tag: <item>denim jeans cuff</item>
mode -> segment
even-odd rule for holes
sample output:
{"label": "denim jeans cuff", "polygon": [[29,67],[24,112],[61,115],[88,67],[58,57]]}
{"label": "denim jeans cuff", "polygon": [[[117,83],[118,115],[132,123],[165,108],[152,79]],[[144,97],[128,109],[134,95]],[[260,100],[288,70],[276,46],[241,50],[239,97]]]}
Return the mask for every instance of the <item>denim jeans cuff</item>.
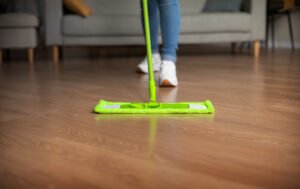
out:
{"label": "denim jeans cuff", "polygon": [[159,54],[159,49],[152,49],[152,54]]}
{"label": "denim jeans cuff", "polygon": [[163,55],[162,58],[162,60],[167,61],[171,61],[175,63],[176,63],[177,59],[177,57],[173,55]]}

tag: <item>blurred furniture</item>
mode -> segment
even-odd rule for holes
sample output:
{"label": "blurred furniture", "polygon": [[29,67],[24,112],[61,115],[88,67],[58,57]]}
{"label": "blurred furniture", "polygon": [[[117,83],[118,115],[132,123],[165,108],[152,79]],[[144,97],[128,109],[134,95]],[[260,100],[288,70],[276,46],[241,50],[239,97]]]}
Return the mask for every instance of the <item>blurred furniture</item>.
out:
{"label": "blurred furniture", "polygon": [[0,13],[0,61],[2,62],[3,49],[27,49],[28,51],[29,62],[33,62],[34,58],[34,49],[37,45],[37,29],[39,25],[39,21],[38,17],[34,14],[26,10],[22,10],[23,6],[28,6],[31,8],[33,8],[36,2],[33,0],[25,0],[27,1],[19,0],[11,0],[4,3],[11,8],[7,11]]}
{"label": "blurred furniture", "polygon": [[[63,46],[100,45],[131,45],[144,44],[143,30],[141,24],[139,2],[134,0],[130,1],[118,0],[84,0],[93,10],[93,14],[88,17],[83,17],[73,14],[65,14],[62,0],[45,0],[45,20],[46,44],[52,47],[53,51],[53,58],[56,63],[59,58],[59,47]],[[250,41],[254,43],[254,56],[258,58],[260,49],[260,41],[265,39],[266,13],[266,0],[243,0],[240,12],[219,12],[209,13],[203,12],[203,8],[207,0],[181,0],[182,22],[180,40],[180,44],[215,43],[226,42],[230,43],[239,42]]]}
{"label": "blurred furniture", "polygon": [[28,14],[24,13],[6,13],[0,15],[0,51],[1,57],[0,55],[1,60],[0,60],[2,63],[2,50],[5,49],[15,49],[24,48],[28,49],[28,52],[29,62],[33,62],[34,56],[34,49],[37,45],[37,34],[36,29],[38,26],[38,18],[33,15]]}
{"label": "blurred furniture", "polygon": [[291,12],[296,9],[296,4],[295,0],[268,0],[267,3],[267,22],[266,41],[266,48],[268,48],[269,36],[269,28],[271,27],[272,47],[273,51],[275,48],[275,20],[276,16],[280,16],[285,15],[287,16],[289,33],[290,34],[291,48],[294,51],[295,48],[294,41],[293,27],[291,17]]}

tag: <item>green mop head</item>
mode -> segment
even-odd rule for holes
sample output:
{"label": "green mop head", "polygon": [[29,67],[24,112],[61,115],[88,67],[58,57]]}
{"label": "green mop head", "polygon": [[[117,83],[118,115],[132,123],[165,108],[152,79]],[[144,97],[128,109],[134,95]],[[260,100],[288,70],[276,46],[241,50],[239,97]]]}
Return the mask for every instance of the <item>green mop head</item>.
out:
{"label": "green mop head", "polygon": [[176,113],[179,114],[209,114],[214,113],[214,108],[211,102],[208,100],[204,102],[191,102],[169,103],[160,103],[156,101],[156,89],[153,70],[152,57],[151,45],[150,32],[149,20],[148,15],[148,0],[143,0],[143,5],[145,34],[147,51],[148,64],[149,82],[149,86],[150,102],[146,103],[141,103],[119,102],[111,102],[100,100],[99,104],[95,106],[94,111],[95,113],[112,114],[172,114]]}
{"label": "green mop head", "polygon": [[98,113],[107,114],[169,114],[200,114],[210,114],[214,112],[214,108],[212,104],[208,99],[204,102],[191,102],[169,103],[141,103],[119,102],[110,102],[102,100],[100,100],[98,105],[95,106],[94,111],[94,112]]}

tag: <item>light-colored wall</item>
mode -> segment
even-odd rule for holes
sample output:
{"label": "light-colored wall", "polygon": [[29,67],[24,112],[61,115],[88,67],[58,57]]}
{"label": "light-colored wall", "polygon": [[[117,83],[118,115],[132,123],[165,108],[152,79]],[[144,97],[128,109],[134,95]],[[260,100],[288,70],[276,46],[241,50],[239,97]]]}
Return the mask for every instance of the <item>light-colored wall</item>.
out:
{"label": "light-colored wall", "polygon": [[[277,48],[290,48],[290,38],[288,24],[287,16],[283,15],[276,19],[275,26],[275,44]],[[295,46],[298,48],[300,48],[300,11],[299,11],[292,13],[292,20],[294,36]],[[271,45],[270,40],[271,42],[271,36],[269,33],[269,44]]]}

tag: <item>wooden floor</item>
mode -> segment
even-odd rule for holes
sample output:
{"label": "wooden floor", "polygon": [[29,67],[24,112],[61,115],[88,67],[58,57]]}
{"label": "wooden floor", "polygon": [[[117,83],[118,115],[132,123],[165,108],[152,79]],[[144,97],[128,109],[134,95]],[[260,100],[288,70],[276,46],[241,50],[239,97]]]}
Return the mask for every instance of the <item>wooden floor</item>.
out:
{"label": "wooden floor", "polygon": [[254,61],[251,55],[235,55],[219,53],[215,54],[183,55],[179,56],[178,71],[180,86],[174,89],[167,88],[159,89],[159,99],[164,102],[213,100],[216,110],[215,115],[208,116],[200,115],[97,115],[92,113],[92,109],[99,99],[115,101],[147,101],[147,76],[135,74],[135,67],[142,57],[130,57],[86,59],[69,59],[56,66],[49,61],[37,61],[33,66],[25,62],[14,62],[1,64],[0,78],[0,188],[31,189],[37,188],[42,189],[85,189],[96,188],[161,189],[252,188],[292,189],[300,187],[300,52],[278,51],[275,53],[263,54],[259,61]]}

